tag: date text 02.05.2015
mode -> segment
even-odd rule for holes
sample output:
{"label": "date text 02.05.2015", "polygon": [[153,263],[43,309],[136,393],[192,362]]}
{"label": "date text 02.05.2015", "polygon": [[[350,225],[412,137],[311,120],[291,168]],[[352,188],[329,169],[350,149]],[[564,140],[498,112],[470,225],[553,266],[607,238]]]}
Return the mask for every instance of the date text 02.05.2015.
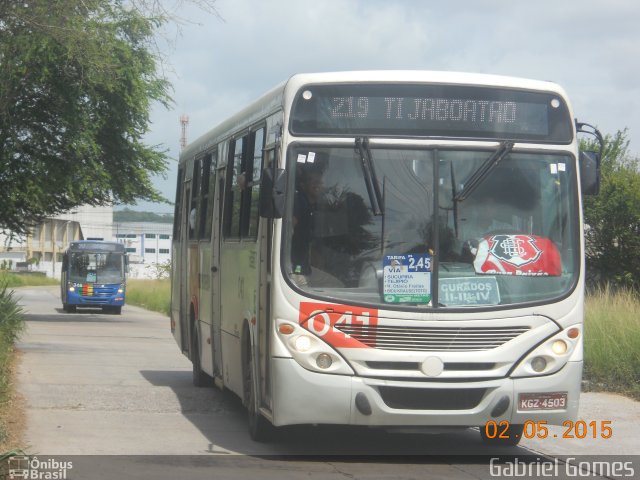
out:
{"label": "date text 02.05.2015", "polygon": [[[554,433],[550,432],[546,421],[530,421],[525,421],[521,436],[528,439],[535,438],[543,439],[548,438],[581,439],[586,438],[597,438],[608,439],[613,436],[612,422],[607,420],[595,421],[586,421],[582,420],[574,421],[568,420],[563,423],[562,427],[563,431],[559,433]],[[519,429],[510,429],[511,425],[509,421],[505,420],[498,422],[491,420],[485,424],[484,428],[487,438],[492,439],[508,439],[512,435],[520,435]]]}

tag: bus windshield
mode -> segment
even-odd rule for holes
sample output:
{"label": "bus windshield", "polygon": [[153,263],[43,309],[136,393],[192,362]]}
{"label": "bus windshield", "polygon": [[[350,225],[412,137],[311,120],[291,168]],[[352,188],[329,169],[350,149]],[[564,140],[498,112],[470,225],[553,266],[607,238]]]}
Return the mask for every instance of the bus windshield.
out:
{"label": "bus windshield", "polygon": [[295,192],[290,198],[285,233],[283,269],[294,286],[312,296],[332,301],[410,307],[473,308],[547,301],[565,295],[576,284],[579,265],[578,208],[573,158],[565,153],[524,153],[502,148],[498,153],[490,150],[417,148],[395,149],[356,145],[352,147],[296,146],[289,149],[289,167],[293,173]]}
{"label": "bus windshield", "polygon": [[97,253],[91,252],[71,252],[69,266],[69,281],[77,283],[120,283],[124,282],[125,275],[124,254],[120,253],[101,252]]}

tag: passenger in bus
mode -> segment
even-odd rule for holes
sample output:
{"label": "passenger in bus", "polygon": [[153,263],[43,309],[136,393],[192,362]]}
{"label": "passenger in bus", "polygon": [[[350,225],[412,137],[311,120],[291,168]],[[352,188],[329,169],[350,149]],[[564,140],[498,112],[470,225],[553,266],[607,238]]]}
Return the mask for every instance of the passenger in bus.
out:
{"label": "passenger in bus", "polygon": [[292,238],[291,261],[294,274],[311,275],[310,254],[310,250],[315,228],[315,220],[314,215],[317,210],[318,201],[323,188],[322,173],[319,169],[300,168],[298,172],[299,177],[294,199],[293,233]]}
{"label": "passenger in bus", "polygon": [[324,189],[323,170],[317,158],[314,164],[299,167],[297,173],[297,185],[294,199],[293,220],[293,231],[291,245],[292,278],[299,286],[320,287],[343,287],[344,283],[330,273],[325,270],[322,252],[317,230],[317,216],[319,204],[322,200]]}
{"label": "passenger in bus", "polygon": [[101,275],[101,279],[105,281],[117,281],[121,278],[122,274],[122,268],[121,257],[114,255],[108,254],[105,264],[100,273]]}
{"label": "passenger in bus", "polygon": [[462,205],[463,232],[466,239],[481,238],[487,234],[498,233],[532,233],[526,220],[538,201],[538,197],[529,179],[516,170],[504,168],[494,171]]}

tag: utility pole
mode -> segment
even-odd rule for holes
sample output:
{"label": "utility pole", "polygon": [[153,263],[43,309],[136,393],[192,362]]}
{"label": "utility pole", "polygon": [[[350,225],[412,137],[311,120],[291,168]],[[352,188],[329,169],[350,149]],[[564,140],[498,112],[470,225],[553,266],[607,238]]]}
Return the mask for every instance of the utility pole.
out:
{"label": "utility pole", "polygon": [[182,114],[180,117],[181,130],[180,145],[181,150],[185,150],[184,149],[187,145],[187,127],[189,122],[189,118],[187,114]]}

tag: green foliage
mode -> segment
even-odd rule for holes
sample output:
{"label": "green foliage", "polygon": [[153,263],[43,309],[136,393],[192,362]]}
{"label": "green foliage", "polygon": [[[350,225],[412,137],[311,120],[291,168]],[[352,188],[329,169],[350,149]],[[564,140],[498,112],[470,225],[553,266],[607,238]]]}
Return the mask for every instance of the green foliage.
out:
{"label": "green foliage", "polygon": [[129,304],[139,306],[149,310],[155,311],[170,316],[170,311],[171,286],[169,279],[153,280],[142,280],[138,279],[134,280],[129,279],[127,282],[126,302]]}
{"label": "green foliage", "polygon": [[[640,288],[640,160],[636,157],[631,157],[628,152],[627,130],[605,136],[605,146],[602,164],[602,178],[600,194],[596,196],[584,196],[584,218],[587,226],[585,235],[586,245],[587,267],[590,283],[601,285],[605,283],[637,289]],[[582,149],[595,149],[593,142],[583,142]]]}
{"label": "green foliage", "polygon": [[[24,330],[25,326],[23,313],[23,309],[19,306],[13,295],[13,291],[8,290],[6,283],[0,283],[0,405],[4,405],[8,401],[10,380],[11,380],[10,361],[14,343],[19,336]],[[4,441],[6,436],[6,430],[5,425],[0,424],[0,442]]]}
{"label": "green foliage", "polygon": [[0,285],[4,285],[9,288],[25,286],[36,286],[59,285],[59,280],[47,277],[44,273],[36,272],[14,273],[0,272]]}
{"label": "green foliage", "polygon": [[169,279],[171,272],[171,262],[172,261],[168,260],[163,263],[155,263],[151,265],[146,266],[145,269],[152,275],[154,279],[160,280],[165,279]]}
{"label": "green foliage", "polygon": [[636,293],[627,289],[612,290],[606,286],[593,292],[586,298],[585,311],[585,343],[584,347],[585,361],[584,377],[590,381],[591,388],[600,390],[621,392],[640,399],[640,317],[637,313],[640,309],[640,299]]}
{"label": "green foliage", "polygon": [[153,34],[164,21],[163,17],[148,16],[118,0],[31,0],[27,2],[0,1],[0,180],[0,228],[20,232],[43,218],[83,204],[132,203],[136,200],[165,201],[152,184],[151,176],[165,172],[167,153],[156,146],[145,146],[142,141],[149,126],[149,112],[153,102],[169,104],[169,84],[158,72],[158,59],[154,53]]}
{"label": "green foliage", "polygon": [[173,224],[173,215],[161,215],[151,212],[141,212],[128,209],[113,212],[113,222],[140,222],[163,223]]}

